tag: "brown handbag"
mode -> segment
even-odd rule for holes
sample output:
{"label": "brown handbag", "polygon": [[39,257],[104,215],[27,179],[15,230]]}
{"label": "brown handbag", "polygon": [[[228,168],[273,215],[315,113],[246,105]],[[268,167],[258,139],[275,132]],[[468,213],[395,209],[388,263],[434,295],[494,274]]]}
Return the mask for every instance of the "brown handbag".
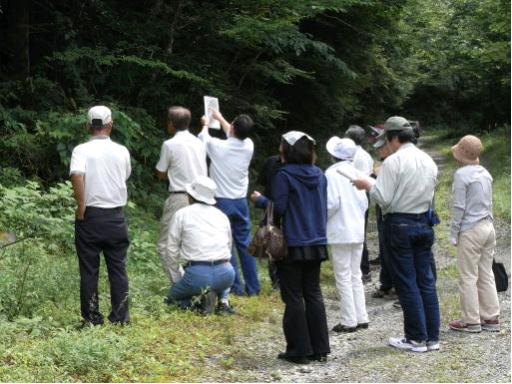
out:
{"label": "brown handbag", "polygon": [[280,261],[287,257],[287,247],[282,230],[275,226],[273,222],[273,202],[269,201],[266,211],[266,217],[265,224],[259,226],[248,248],[249,254],[259,258],[267,257],[272,261]]}

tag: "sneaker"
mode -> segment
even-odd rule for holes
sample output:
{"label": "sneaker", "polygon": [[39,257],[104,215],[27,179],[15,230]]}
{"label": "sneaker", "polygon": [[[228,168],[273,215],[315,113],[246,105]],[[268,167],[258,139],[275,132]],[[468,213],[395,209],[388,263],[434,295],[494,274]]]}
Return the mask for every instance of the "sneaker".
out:
{"label": "sneaker", "polygon": [[448,323],[450,329],[457,331],[467,332],[472,333],[477,333],[481,332],[482,328],[480,324],[468,324],[461,320],[453,320]]}
{"label": "sneaker", "polygon": [[393,302],[392,306],[395,308],[400,309],[402,308],[399,300],[396,300],[398,301]]}
{"label": "sneaker", "polygon": [[408,340],[405,338],[398,338],[393,337],[389,338],[389,345],[395,348],[403,350],[408,350],[414,352],[425,352],[428,350],[427,347],[426,342],[419,342],[412,340]]}
{"label": "sneaker", "polygon": [[499,332],[500,330],[500,324],[498,319],[494,319],[496,320],[483,320],[481,324],[481,329],[486,331],[493,332]]}
{"label": "sneaker", "polygon": [[427,350],[430,351],[436,351],[440,349],[440,346],[439,341],[428,341],[426,342]]}
{"label": "sneaker", "polygon": [[235,312],[232,306],[229,305],[229,303],[223,302],[219,302],[215,311],[217,315],[233,315],[236,313]]}
{"label": "sneaker", "polygon": [[354,332],[357,330],[357,326],[351,327],[343,325],[340,323],[339,323],[333,327],[332,330],[333,331],[339,333],[349,333]]}
{"label": "sneaker", "polygon": [[208,292],[201,295],[200,302],[200,310],[202,314],[207,315],[213,313],[215,309],[215,306],[217,302],[217,294],[213,291],[208,291]]}

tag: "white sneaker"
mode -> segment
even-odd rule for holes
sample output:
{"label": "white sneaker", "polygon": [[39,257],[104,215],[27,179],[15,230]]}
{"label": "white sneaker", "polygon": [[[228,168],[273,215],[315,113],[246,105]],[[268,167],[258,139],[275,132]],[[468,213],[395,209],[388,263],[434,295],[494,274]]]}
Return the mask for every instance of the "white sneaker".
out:
{"label": "white sneaker", "polygon": [[430,351],[436,351],[440,349],[440,346],[439,341],[428,341],[426,342],[427,350]]}
{"label": "white sneaker", "polygon": [[412,340],[408,340],[405,338],[398,338],[392,337],[390,338],[389,339],[389,345],[398,349],[407,350],[414,352],[426,352],[427,350],[427,346],[425,342],[417,342]]}

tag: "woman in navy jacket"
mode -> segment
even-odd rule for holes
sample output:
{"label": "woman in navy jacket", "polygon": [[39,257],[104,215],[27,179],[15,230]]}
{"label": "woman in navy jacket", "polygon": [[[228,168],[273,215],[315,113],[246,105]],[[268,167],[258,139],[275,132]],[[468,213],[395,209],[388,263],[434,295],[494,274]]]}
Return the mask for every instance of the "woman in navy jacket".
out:
{"label": "woman in navy jacket", "polygon": [[[322,171],[314,163],[314,139],[302,132],[292,131],[283,135],[280,149],[284,163],[277,173],[272,184],[272,195],[274,199],[274,209],[282,218],[282,228],[288,247],[288,255],[285,260],[277,262],[278,273],[282,299],[286,305],[283,321],[283,328],[287,344],[286,351],[277,357],[294,363],[303,364],[312,360],[325,361],[330,350],[325,309],[320,286],[320,263],[327,259],[326,239],[327,207],[326,203],[327,193],[327,181]],[[266,199],[262,195],[258,199]]]}

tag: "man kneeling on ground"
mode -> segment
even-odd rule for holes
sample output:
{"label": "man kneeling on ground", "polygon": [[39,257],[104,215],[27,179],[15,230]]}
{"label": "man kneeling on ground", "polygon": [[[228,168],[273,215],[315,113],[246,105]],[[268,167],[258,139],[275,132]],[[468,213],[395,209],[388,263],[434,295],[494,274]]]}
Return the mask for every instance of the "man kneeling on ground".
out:
{"label": "man kneeling on ground", "polygon": [[[167,246],[167,263],[170,267],[172,285],[168,293],[167,302],[177,304],[182,308],[188,308],[193,307],[193,302],[199,303],[201,313],[208,314],[213,312],[218,298],[218,303],[216,312],[230,314],[234,313],[229,305],[228,298],[229,291],[234,279],[234,270],[229,261],[231,256],[232,238],[230,223],[226,215],[214,206],[216,202],[214,196],[216,185],[214,181],[205,176],[198,176],[195,181],[185,187],[190,205],[179,210],[175,213],[171,221]],[[185,261],[185,265],[180,265],[179,261]]]}

